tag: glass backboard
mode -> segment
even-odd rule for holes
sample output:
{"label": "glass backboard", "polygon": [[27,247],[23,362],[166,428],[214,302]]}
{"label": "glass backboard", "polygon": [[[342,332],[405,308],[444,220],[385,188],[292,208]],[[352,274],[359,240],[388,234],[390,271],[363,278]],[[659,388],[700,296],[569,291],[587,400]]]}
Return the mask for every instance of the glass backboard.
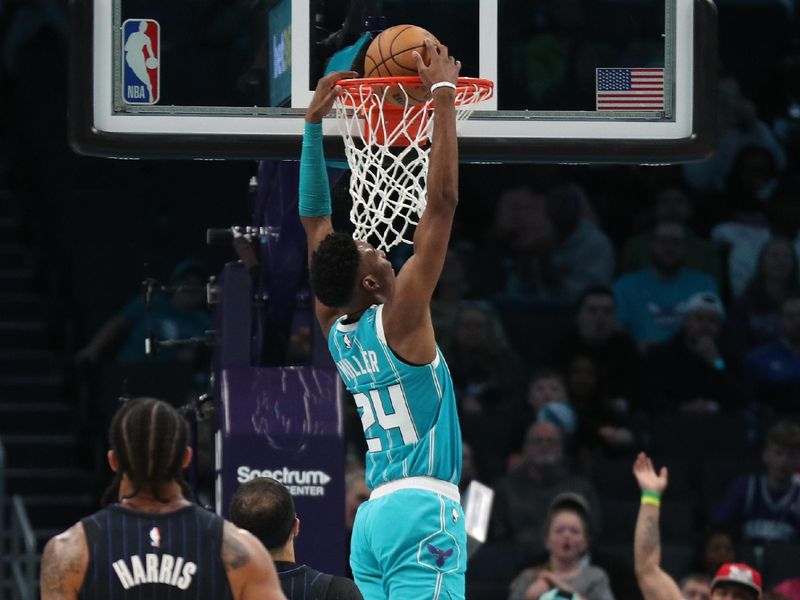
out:
{"label": "glass backboard", "polygon": [[[668,162],[701,158],[709,153],[713,143],[716,67],[716,12],[710,0],[288,0],[159,0],[73,0],[70,122],[72,145],[82,153],[121,157],[298,158],[303,115],[316,82],[333,55],[352,46],[364,34],[407,22],[430,30],[463,62],[462,75],[494,80],[496,94],[459,127],[460,155],[465,161]],[[327,152],[343,155],[336,122],[325,123]]]}

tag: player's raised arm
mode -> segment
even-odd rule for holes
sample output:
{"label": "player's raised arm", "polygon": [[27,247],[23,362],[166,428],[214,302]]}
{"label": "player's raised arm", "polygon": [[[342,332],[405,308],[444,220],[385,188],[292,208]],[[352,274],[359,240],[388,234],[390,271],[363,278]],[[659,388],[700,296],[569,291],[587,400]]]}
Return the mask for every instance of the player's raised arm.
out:
{"label": "player's raised arm", "polygon": [[458,153],[456,132],[455,87],[462,63],[450,56],[447,47],[426,40],[426,49],[431,63],[426,66],[419,54],[413,53],[422,81],[432,92],[435,104],[435,119],[427,183],[427,205],[414,235],[414,253],[404,266],[397,278],[395,293],[386,306],[384,327],[391,346],[402,356],[414,362],[427,362],[435,357],[435,343],[430,315],[429,304],[440,275],[448,248],[454,215],[458,201]]}
{"label": "player's raised arm", "polygon": [[[331,200],[329,183],[323,151],[322,118],[329,113],[340,90],[336,86],[337,81],[346,78],[355,77],[357,73],[350,71],[331,72],[320,79],[305,115],[305,125],[301,155],[301,162],[299,192],[299,214],[307,236],[309,262],[321,241],[333,231],[331,219]],[[316,301],[316,313],[326,335],[331,324],[340,312]]]}

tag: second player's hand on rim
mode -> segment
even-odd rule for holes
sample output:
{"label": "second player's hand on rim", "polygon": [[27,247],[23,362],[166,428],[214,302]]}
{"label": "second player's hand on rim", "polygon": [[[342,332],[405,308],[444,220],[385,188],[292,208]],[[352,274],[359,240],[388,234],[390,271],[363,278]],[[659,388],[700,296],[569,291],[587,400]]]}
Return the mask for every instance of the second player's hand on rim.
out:
{"label": "second player's hand on rim", "polygon": [[320,123],[325,115],[329,113],[336,99],[341,91],[340,87],[336,85],[336,82],[342,79],[357,77],[357,73],[353,71],[336,71],[327,74],[319,80],[313,97],[306,111],[305,120],[310,123]]}
{"label": "second player's hand on rim", "polygon": [[644,452],[640,452],[634,464],[633,471],[641,490],[643,491],[647,490],[659,493],[663,493],[668,484],[668,470],[664,466],[657,475],[651,460]]}
{"label": "second player's hand on rim", "polygon": [[435,83],[444,82],[450,82],[456,85],[461,67],[461,62],[450,56],[447,47],[443,45],[435,45],[432,40],[426,39],[425,44],[430,63],[426,66],[420,54],[415,51],[412,54],[416,64],[420,76],[423,82],[428,89]]}

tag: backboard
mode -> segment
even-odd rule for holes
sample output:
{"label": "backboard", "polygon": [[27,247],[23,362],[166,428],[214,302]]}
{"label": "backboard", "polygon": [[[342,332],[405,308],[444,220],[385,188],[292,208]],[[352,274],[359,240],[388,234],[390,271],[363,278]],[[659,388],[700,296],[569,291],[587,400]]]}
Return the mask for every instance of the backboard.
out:
{"label": "backboard", "polygon": [[[243,0],[186,2],[182,0],[73,0],[70,87],[70,132],[73,148],[83,153],[115,157],[298,158],[304,110],[331,56],[353,45],[365,33],[409,22],[432,31],[463,62],[462,74],[494,80],[496,94],[459,127],[461,160],[472,162],[619,162],[662,163],[702,158],[712,150],[716,100],[716,11],[710,0],[350,0]],[[324,127],[328,156],[344,155],[336,123],[330,118]]]}

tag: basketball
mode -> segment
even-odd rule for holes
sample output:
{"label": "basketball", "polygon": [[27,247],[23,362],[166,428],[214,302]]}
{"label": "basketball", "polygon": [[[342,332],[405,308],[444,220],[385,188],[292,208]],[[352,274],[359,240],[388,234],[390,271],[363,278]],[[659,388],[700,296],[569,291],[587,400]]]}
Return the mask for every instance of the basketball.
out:
{"label": "basketball", "polygon": [[149,69],[154,69],[158,67],[158,61],[157,59],[153,57],[149,57],[146,61],[146,67]]}
{"label": "basketball", "polygon": [[[435,36],[423,28],[408,24],[394,26],[385,30],[376,37],[370,45],[365,56],[364,77],[411,76],[418,76],[418,71],[413,56],[414,50],[419,53],[426,65],[430,62],[424,41],[429,38],[436,44],[440,43]],[[405,86],[409,99],[409,104],[416,105],[429,100],[430,94],[425,86]],[[386,99],[397,104],[405,104],[405,96],[398,86],[391,86],[387,92]]]}

